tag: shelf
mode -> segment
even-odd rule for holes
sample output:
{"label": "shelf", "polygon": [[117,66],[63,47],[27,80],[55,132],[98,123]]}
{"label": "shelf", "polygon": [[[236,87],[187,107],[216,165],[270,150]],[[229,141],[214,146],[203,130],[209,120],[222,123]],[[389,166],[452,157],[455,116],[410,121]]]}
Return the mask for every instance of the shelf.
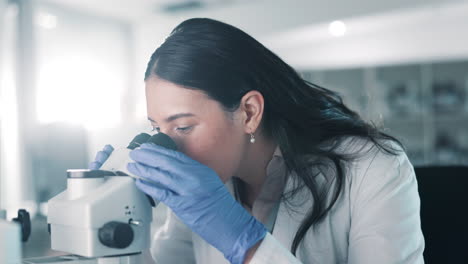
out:
{"label": "shelf", "polygon": [[[321,84],[325,87],[342,93],[351,106],[367,120],[371,120],[386,132],[400,139],[407,147],[408,155],[412,157],[415,163],[424,164],[441,164],[445,162],[439,156],[440,152],[435,145],[437,138],[443,133],[448,134],[450,138],[456,141],[458,146],[468,149],[468,61],[455,61],[416,63],[404,65],[365,67],[355,69],[308,71],[306,75]],[[453,92],[454,88],[457,92],[458,98],[464,98],[459,110],[446,113],[436,113],[434,107],[434,92],[444,95],[441,91]],[[398,109],[399,105],[407,110],[407,114],[395,114],[394,109]],[[465,160],[461,158],[453,161],[459,164]],[[448,97],[440,99],[441,102],[446,102]],[[439,85],[437,89],[433,88],[435,84]],[[362,98],[368,101],[363,102]]]}

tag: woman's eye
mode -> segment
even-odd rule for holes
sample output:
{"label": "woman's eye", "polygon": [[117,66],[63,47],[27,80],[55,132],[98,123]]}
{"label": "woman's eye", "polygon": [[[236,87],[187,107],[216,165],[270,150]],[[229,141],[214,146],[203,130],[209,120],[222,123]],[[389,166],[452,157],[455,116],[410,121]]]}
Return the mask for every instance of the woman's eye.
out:
{"label": "woman's eye", "polygon": [[186,127],[177,127],[176,130],[180,132],[187,132],[191,130],[192,126],[188,126]]}

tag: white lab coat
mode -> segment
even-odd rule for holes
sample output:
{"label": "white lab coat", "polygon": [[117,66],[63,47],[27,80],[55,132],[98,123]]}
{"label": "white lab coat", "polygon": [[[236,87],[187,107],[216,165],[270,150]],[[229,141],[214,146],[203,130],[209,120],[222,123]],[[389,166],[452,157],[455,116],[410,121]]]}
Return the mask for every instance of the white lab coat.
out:
{"label": "white lab coat", "polygon": [[[347,145],[345,153],[358,150],[366,154],[361,158],[349,164],[342,193],[325,220],[313,230],[309,230],[299,247],[295,256],[290,253],[291,244],[301,222],[313,203],[308,190],[304,188],[289,204],[299,205],[292,211],[284,201],[280,203],[273,231],[264,238],[250,263],[255,264],[288,263],[303,263],[326,264],[337,263],[360,264],[416,264],[423,263],[424,240],[420,224],[420,202],[414,170],[406,155],[391,156],[375,149],[367,153],[370,147],[360,148],[364,141],[358,140]],[[169,264],[193,263],[202,264],[219,264],[228,263],[221,253],[181,223],[174,214],[168,212],[165,224],[156,232],[152,245],[151,253],[156,263]],[[285,191],[292,189],[292,181],[288,179]],[[321,174],[324,183],[334,184],[334,181],[329,181]],[[228,183],[228,189],[233,187]]]}

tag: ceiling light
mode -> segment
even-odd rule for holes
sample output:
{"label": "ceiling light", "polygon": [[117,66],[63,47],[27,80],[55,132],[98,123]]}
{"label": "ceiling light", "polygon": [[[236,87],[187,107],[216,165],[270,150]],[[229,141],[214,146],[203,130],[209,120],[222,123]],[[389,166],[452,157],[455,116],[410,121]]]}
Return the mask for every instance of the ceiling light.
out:
{"label": "ceiling light", "polygon": [[36,19],[37,26],[38,25],[46,29],[51,29],[56,28],[57,24],[57,17],[53,15],[46,13],[39,13]]}
{"label": "ceiling light", "polygon": [[346,32],[346,27],[345,23],[339,20],[335,21],[333,21],[329,26],[329,32],[332,36],[336,37],[340,37],[344,35]]}

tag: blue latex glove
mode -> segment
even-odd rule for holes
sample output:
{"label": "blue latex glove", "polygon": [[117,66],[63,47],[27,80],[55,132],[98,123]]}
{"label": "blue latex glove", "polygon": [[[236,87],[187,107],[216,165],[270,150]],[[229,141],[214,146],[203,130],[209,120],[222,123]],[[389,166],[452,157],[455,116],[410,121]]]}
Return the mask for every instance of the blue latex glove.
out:
{"label": "blue latex glove", "polygon": [[128,164],[127,168],[129,172],[148,180],[144,181],[138,179],[136,183],[137,187],[147,194],[164,203],[190,228],[212,245],[222,252],[231,263],[238,264],[243,263],[247,251],[266,235],[266,228],[242,207],[233,197],[215,172],[208,167],[192,159],[181,152],[170,150],[152,143],[143,143],[141,147],[130,152],[130,157],[136,162]]}
{"label": "blue latex glove", "polygon": [[94,161],[89,164],[88,168],[92,170],[96,170],[100,168],[103,164],[109,157],[112,152],[113,152],[114,148],[110,145],[105,145],[105,146],[102,151],[97,152],[96,156]]}

